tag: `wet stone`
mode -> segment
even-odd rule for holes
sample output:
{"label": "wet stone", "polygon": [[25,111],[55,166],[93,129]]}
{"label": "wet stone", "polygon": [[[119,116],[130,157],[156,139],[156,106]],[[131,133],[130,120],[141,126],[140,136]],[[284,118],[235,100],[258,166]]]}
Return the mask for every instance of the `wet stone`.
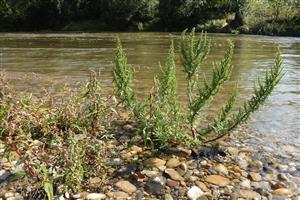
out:
{"label": "wet stone", "polygon": [[0,184],[6,181],[11,175],[11,173],[9,171],[5,170],[0,170]]}
{"label": "wet stone", "polygon": [[146,184],[145,188],[146,192],[156,195],[161,195],[165,194],[165,190],[164,188],[167,181],[165,177],[153,177],[149,179]]}

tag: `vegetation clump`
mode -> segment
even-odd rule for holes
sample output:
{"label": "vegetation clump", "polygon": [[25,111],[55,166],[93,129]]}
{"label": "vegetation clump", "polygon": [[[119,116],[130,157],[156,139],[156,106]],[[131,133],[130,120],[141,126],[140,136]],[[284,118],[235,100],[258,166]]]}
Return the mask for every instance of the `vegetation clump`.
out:
{"label": "vegetation clump", "polygon": [[128,63],[120,41],[118,40],[113,76],[115,85],[115,92],[119,102],[131,111],[133,115],[140,125],[145,143],[149,143],[155,147],[164,147],[171,144],[182,144],[190,146],[200,144],[206,140],[206,139],[213,131],[217,137],[226,134],[241,123],[247,120],[250,114],[259,108],[271,93],[282,77],[282,60],[279,52],[277,53],[273,67],[266,72],[264,83],[259,78],[254,87],[254,96],[249,100],[236,113],[230,114],[234,105],[237,93],[234,88],[232,94],[221,110],[218,116],[206,127],[201,127],[195,126],[195,122],[203,115],[203,109],[213,98],[218,93],[220,89],[229,78],[233,68],[231,61],[234,49],[234,44],[228,40],[228,47],[222,60],[213,64],[212,77],[210,82],[205,79],[203,85],[199,73],[202,63],[208,55],[210,47],[210,42],[204,32],[198,40],[195,35],[195,29],[193,29],[190,34],[186,37],[186,31],[183,32],[179,43],[179,47],[182,69],[186,73],[187,87],[187,94],[188,103],[187,108],[180,106],[178,101],[176,79],[176,67],[174,59],[174,46],[172,41],[165,67],[160,67],[160,72],[158,77],[154,78],[154,85],[147,98],[143,100],[139,100],[133,90],[133,69]]}
{"label": "vegetation clump", "polygon": [[[0,139],[1,143],[5,148],[5,156],[11,159],[16,159],[23,163],[24,172],[34,180],[28,180],[30,185],[35,185],[34,181],[38,180],[41,187],[47,188],[47,193],[53,193],[53,184],[55,187],[55,192],[64,191],[79,191],[86,183],[86,179],[96,175],[103,178],[102,181],[105,182],[106,169],[104,164],[111,154],[107,152],[104,143],[101,139],[111,128],[110,123],[114,114],[110,107],[111,103],[101,95],[101,88],[97,73],[92,73],[90,80],[75,94],[70,93],[70,97],[64,99],[63,103],[55,102],[50,95],[48,98],[37,99],[31,96],[25,96],[15,93],[9,86],[3,74],[1,76],[0,99]],[[61,188],[58,188],[59,185],[65,185]]]}
{"label": "vegetation clump", "polygon": [[[190,34],[183,32],[179,42],[180,64],[186,76],[187,86],[187,105],[181,105],[178,99],[177,90],[175,54],[174,44],[172,41],[165,65],[160,65],[159,75],[155,77],[153,87],[145,99],[138,98],[133,88],[134,72],[132,66],[128,64],[124,49],[118,39],[113,72],[114,87],[117,103],[110,97],[104,97],[98,73],[93,72],[89,81],[84,84],[76,92],[66,91],[69,95],[61,103],[49,96],[39,99],[31,95],[20,95],[10,88],[3,74],[0,78],[0,145],[5,147],[3,155],[10,159],[15,159],[22,164],[25,174],[29,176],[28,184],[40,189],[44,189],[48,199],[53,199],[53,194],[61,194],[67,191],[76,192],[89,187],[89,180],[95,177],[99,178],[97,185],[101,188],[113,173],[109,168],[110,161],[118,155],[118,138],[123,129],[122,120],[131,125],[133,130],[136,134],[132,142],[144,144],[145,148],[156,150],[172,146],[181,146],[192,147],[223,136],[228,133],[238,125],[247,120],[250,114],[258,109],[266,100],[282,77],[282,61],[279,51],[276,57],[274,65],[267,71],[263,80],[258,80],[254,87],[254,94],[236,113],[232,112],[237,94],[236,87],[230,97],[213,121],[206,127],[196,125],[204,116],[203,108],[208,105],[224,84],[230,77],[233,67],[231,60],[234,50],[234,44],[230,41],[223,57],[220,61],[213,64],[211,79],[202,81],[200,74],[202,64],[209,54],[211,43],[204,32],[198,39],[194,28]],[[122,119],[121,113],[129,111],[130,116],[127,120]],[[127,146],[133,145],[126,140]]]}

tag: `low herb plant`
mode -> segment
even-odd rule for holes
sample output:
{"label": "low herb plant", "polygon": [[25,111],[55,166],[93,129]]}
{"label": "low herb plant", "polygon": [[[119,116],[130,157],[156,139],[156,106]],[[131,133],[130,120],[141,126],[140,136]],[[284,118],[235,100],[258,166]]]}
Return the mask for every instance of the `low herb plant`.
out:
{"label": "low herb plant", "polygon": [[[186,30],[182,34],[179,43],[179,51],[181,59],[181,66],[183,71],[186,75],[187,87],[186,93],[188,101],[187,109],[179,104],[177,97],[176,72],[176,67],[174,59],[174,46],[172,41],[165,66],[160,66],[160,71],[159,76],[154,78],[154,85],[147,98],[141,99],[137,98],[133,88],[133,67],[127,63],[125,52],[119,39],[117,41],[117,47],[115,57],[115,65],[113,71],[113,77],[116,96],[120,102],[131,112],[133,117],[137,120],[145,142],[155,148],[160,148],[175,144],[180,144],[191,146],[214,140],[219,138],[227,134],[237,126],[248,119],[251,113],[255,111],[263,104],[279,82],[283,75],[282,70],[282,60],[279,50],[276,56],[274,64],[271,69],[267,71],[263,80],[258,79],[254,85],[254,93],[252,97],[239,108],[237,113],[232,112],[236,100],[237,92],[236,88],[233,89],[232,93],[227,101],[221,109],[215,119],[212,120],[207,127],[199,127],[195,125],[197,120],[203,116],[203,108],[208,105],[224,84],[230,77],[233,67],[231,62],[234,51],[234,43],[228,40],[228,46],[222,60],[213,64],[211,81],[204,80],[204,85],[199,74],[203,62],[207,57],[210,50],[211,42],[207,37],[206,33],[202,33],[198,39],[195,34],[195,28],[187,35]],[[212,134],[215,138],[211,139]]]}
{"label": "low herb plant", "polygon": [[[113,104],[108,103],[108,99],[104,98],[101,92],[101,87],[98,74],[93,72],[90,79],[87,83],[83,84],[79,91],[72,94],[62,102],[51,103],[51,97],[47,98],[37,99],[30,95],[25,97],[15,92],[10,87],[3,75],[0,76],[0,143],[5,145],[6,155],[11,159],[16,159],[23,164],[25,173],[31,178],[29,185],[38,185],[45,190],[45,194],[49,199],[53,199],[53,193],[60,193],[65,191],[74,192],[81,191],[90,177],[105,177],[106,172],[105,167],[106,160],[109,153],[105,151],[104,142],[99,139],[104,135],[111,130],[110,123],[114,114],[109,107]],[[105,179],[101,182],[105,183]]]}

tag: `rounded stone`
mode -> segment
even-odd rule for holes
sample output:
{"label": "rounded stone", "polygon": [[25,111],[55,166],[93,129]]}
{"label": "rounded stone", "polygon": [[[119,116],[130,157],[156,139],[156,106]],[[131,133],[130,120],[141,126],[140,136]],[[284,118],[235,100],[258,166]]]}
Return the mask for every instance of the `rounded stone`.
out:
{"label": "rounded stone", "polygon": [[187,193],[187,197],[191,200],[196,200],[201,197],[204,193],[203,192],[200,188],[196,186],[192,186],[188,191]]}
{"label": "rounded stone", "polygon": [[128,181],[120,181],[116,183],[116,186],[123,191],[128,193],[132,193],[136,191],[137,189],[135,186]]}
{"label": "rounded stone", "polygon": [[248,179],[245,180],[240,183],[240,186],[245,189],[250,189],[251,188],[251,184],[250,180],[246,180]]}
{"label": "rounded stone", "polygon": [[105,194],[97,193],[91,193],[87,195],[86,198],[88,200],[99,200],[107,198],[106,197],[106,195]]}
{"label": "rounded stone", "polygon": [[226,175],[228,174],[228,171],[226,167],[222,164],[219,164],[214,168],[218,173]]}
{"label": "rounded stone", "polygon": [[260,174],[253,172],[249,172],[248,177],[251,181],[257,181],[255,182],[261,181],[262,178]]}
{"label": "rounded stone", "polygon": [[261,195],[258,193],[254,191],[250,190],[240,190],[239,194],[239,198],[240,197],[247,199],[252,199],[259,200],[261,199]]}
{"label": "rounded stone", "polygon": [[183,181],[184,179],[176,170],[169,168],[165,170],[165,172],[171,179],[179,181]]}
{"label": "rounded stone", "polygon": [[206,182],[216,185],[223,187],[228,185],[229,183],[230,185],[230,181],[229,179],[222,176],[216,175],[209,175],[211,176],[207,176],[205,179]]}
{"label": "rounded stone", "polygon": [[112,197],[113,195],[114,199],[119,200],[127,199],[129,196],[127,193],[120,191],[116,192],[113,192]]}
{"label": "rounded stone", "polygon": [[166,167],[169,168],[174,168],[178,167],[181,163],[177,158],[172,158],[168,160],[166,164]]}
{"label": "rounded stone", "polygon": [[280,188],[275,190],[271,193],[274,195],[279,196],[289,196],[293,193],[288,189],[284,188]]}

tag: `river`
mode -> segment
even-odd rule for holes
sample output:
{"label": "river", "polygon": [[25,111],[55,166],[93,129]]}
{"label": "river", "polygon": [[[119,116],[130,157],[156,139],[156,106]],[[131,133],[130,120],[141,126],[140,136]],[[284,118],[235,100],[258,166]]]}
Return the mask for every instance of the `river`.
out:
{"label": "river", "polygon": [[[105,88],[111,88],[112,84],[111,72],[113,64],[113,55],[116,44],[115,40],[118,35],[123,43],[128,55],[128,61],[135,69],[135,87],[142,97],[153,85],[153,78],[158,72],[158,62],[164,63],[167,54],[171,39],[177,42],[179,37],[179,33],[91,33],[53,34],[23,34],[0,33],[0,65],[8,74],[14,86],[21,90],[28,89],[34,92],[38,92],[44,87],[52,87],[53,82],[64,82],[75,86],[76,83],[87,79],[91,70],[101,70],[101,80]],[[210,55],[201,68],[201,75],[205,74],[208,79],[211,74],[213,61],[217,61],[221,59],[227,44],[226,40],[230,38],[235,44],[235,53],[233,59],[234,69],[230,80],[216,97],[211,110],[206,110],[210,113],[217,109],[228,97],[234,85],[238,81],[239,96],[238,103],[240,104],[251,96],[253,84],[258,76],[262,77],[267,69],[271,67],[278,46],[282,52],[285,75],[270,98],[260,110],[251,117],[249,125],[252,130],[260,133],[263,141],[270,146],[276,147],[289,146],[288,150],[300,152],[300,38],[259,36],[216,34],[208,34],[212,42],[212,49]],[[181,70],[179,59],[177,55],[177,72],[180,100],[184,102],[185,86],[184,75]]]}

